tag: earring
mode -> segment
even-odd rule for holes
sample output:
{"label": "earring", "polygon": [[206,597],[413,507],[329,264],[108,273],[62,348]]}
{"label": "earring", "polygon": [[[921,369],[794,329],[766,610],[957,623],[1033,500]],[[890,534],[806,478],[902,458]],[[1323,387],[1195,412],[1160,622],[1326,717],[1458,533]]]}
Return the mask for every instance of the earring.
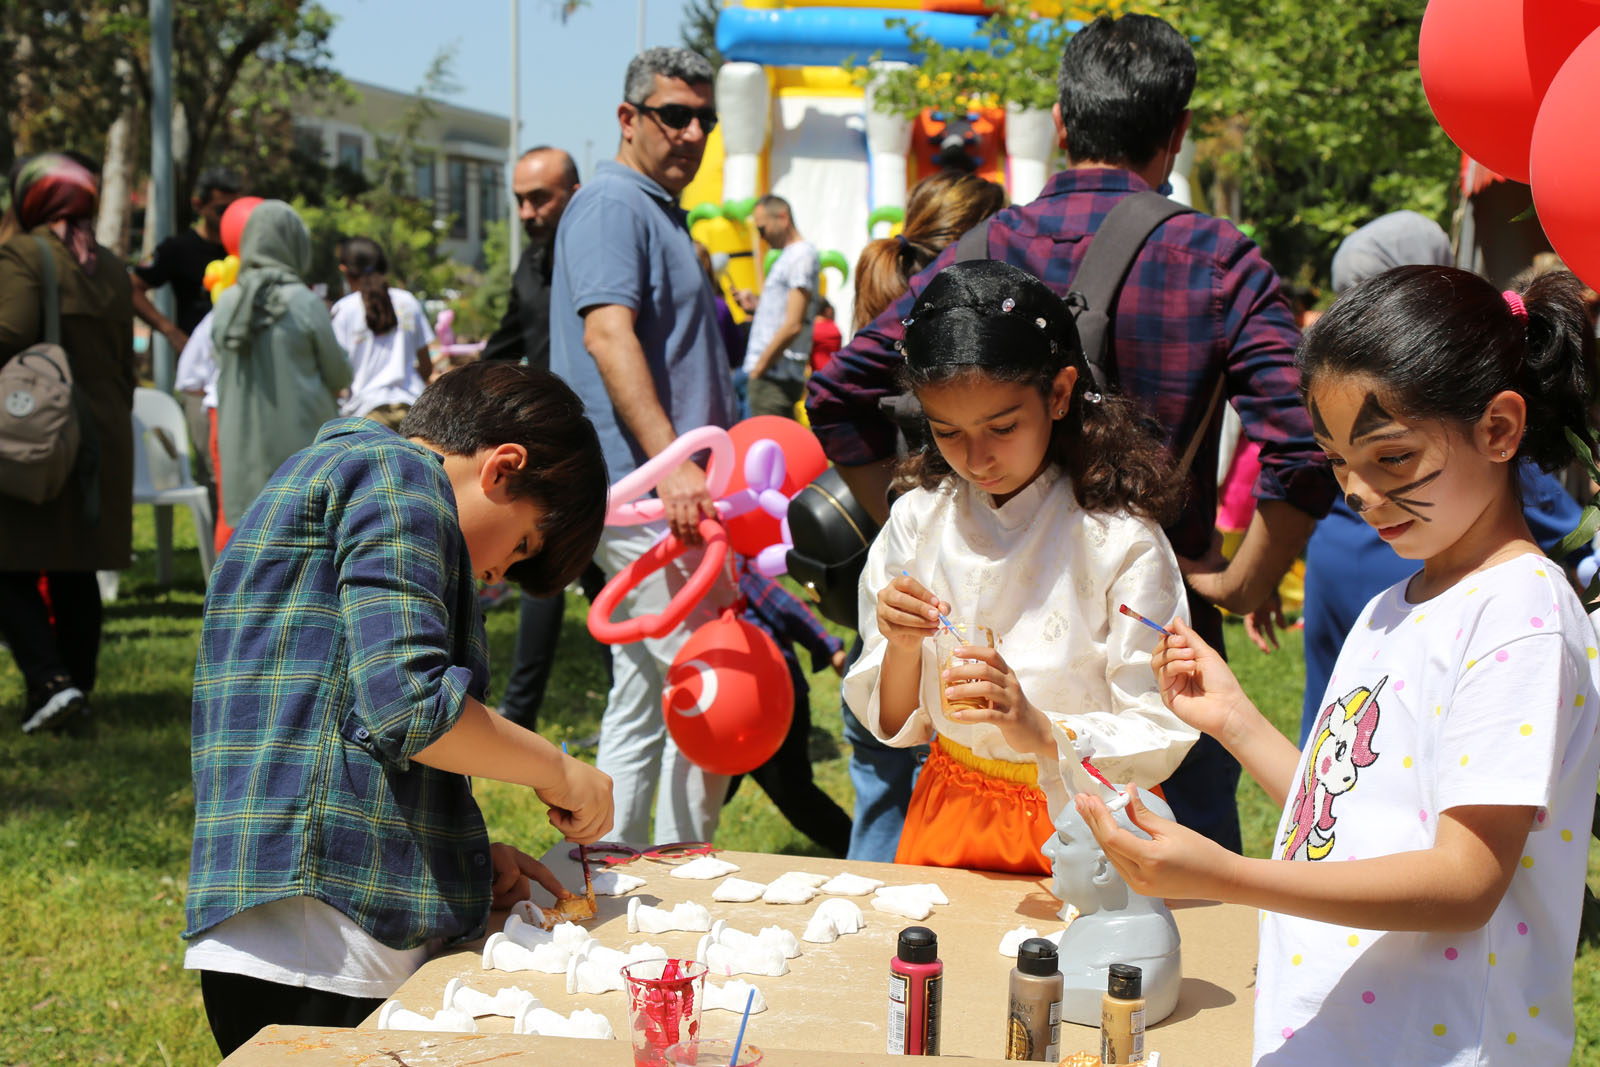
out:
{"label": "earring", "polygon": [[1066,409],[1059,409],[1057,413],[1057,418],[1063,417],[1066,413]]}
{"label": "earring", "polygon": [[1507,457],[1507,451],[1503,449],[1499,453],[1499,457],[1503,459]]}

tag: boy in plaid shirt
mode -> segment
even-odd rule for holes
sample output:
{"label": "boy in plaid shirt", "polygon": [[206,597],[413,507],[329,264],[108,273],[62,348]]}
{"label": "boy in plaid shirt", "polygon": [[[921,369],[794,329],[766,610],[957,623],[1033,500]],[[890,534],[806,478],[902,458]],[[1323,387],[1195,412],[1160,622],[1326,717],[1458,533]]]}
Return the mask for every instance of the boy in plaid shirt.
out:
{"label": "boy in plaid shirt", "polygon": [[536,596],[557,592],[584,569],[604,523],[607,477],[596,434],[573,391],[552,375],[507,364],[477,364],[451,372],[421,395],[397,434],[367,419],[330,420],[312,445],[286,461],[245,514],[211,578],[196,669],[192,751],[196,820],[187,900],[186,967],[199,970],[208,1019],[225,1056],[269,1022],[351,1027],[367,1016],[439,947],[480,937],[491,911],[526,895],[529,876],[558,896],[568,895],[540,864],[511,846],[490,843],[468,774],[529,785],[550,808],[549,820],[571,840],[593,842],[612,826],[611,782],[606,775],[486,709],[487,651],[474,583],[512,579]]}

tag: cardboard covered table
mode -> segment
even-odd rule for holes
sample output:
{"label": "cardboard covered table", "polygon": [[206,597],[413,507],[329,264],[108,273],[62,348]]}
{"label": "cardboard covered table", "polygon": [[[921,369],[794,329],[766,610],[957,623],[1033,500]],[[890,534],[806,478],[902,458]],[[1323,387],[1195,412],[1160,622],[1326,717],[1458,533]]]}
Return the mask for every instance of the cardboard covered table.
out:
{"label": "cardboard covered table", "polygon": [[[886,1063],[888,968],[899,929],[920,924],[936,931],[944,972],[941,1056],[997,1061],[1003,1054],[1009,972],[1015,961],[998,953],[1001,936],[1022,924],[1048,934],[1062,928],[1047,878],[719,850],[718,857],[739,865],[741,878],[766,883],[791,870],[831,876],[846,871],[895,884],[936,882],[951,900],[919,923],[874,910],[869,897],[848,897],[863,909],[864,929],[830,944],[801,943],[803,951],[783,977],[739,976],[761,989],[769,1010],[751,1016],[745,1040],[764,1049],[772,1067]],[[433,1067],[482,1062],[522,1050],[530,1062],[616,1064],[632,1063],[625,994],[566,994],[565,975],[483,969],[481,943],[436,957],[414,974],[392,998],[408,1009],[430,1015],[441,1006],[444,987],[453,977],[489,994],[504,986],[520,986],[562,1015],[583,1007],[607,1016],[618,1036],[612,1043],[510,1035],[511,1019],[490,1016],[478,1019],[478,1036],[377,1031],[375,1016],[353,1032],[270,1026],[226,1061],[229,1066],[293,1061],[296,1065],[426,1063]],[[1255,910],[1207,902],[1175,902],[1173,910],[1182,938],[1184,976],[1176,1011],[1147,1033],[1147,1047],[1159,1052],[1164,1067],[1249,1062],[1257,930]],[[672,955],[692,957],[701,932],[627,933],[628,897],[668,908],[686,899],[702,904],[731,927],[751,933],[775,924],[799,936],[823,895],[802,906],[713,902],[711,894],[718,882],[670,877],[669,865],[640,859],[617,868],[648,880],[626,897],[598,897],[599,915],[585,925],[601,944],[617,949],[646,939]],[[542,857],[564,884],[581,892],[582,875],[564,842]],[[1098,1029],[1062,1023],[1062,1054],[1098,1047]],[[739,1015],[714,1009],[702,1015],[703,1035],[733,1038]],[[505,915],[497,912],[489,921],[491,934],[503,927]]]}

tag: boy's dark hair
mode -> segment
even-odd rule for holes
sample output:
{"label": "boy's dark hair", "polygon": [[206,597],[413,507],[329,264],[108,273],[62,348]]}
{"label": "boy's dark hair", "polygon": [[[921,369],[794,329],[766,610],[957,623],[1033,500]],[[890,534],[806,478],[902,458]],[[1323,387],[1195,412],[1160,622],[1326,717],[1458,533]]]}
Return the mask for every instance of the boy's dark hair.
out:
{"label": "boy's dark hair", "polygon": [[1196,61],[1188,41],[1165,21],[1154,16],[1131,14],[1118,18],[1102,15],[1072,37],[1065,46],[1058,75],[1058,101],[1067,138],[1066,152],[1073,163],[1093,162],[1139,166],[1149,161],[1174,133],[1188,104],[1196,80]]}
{"label": "boy's dark hair", "polygon": [[1565,428],[1589,440],[1586,405],[1589,394],[1588,369],[1594,341],[1583,305],[1583,284],[1568,271],[1554,271],[1535,278],[1522,295],[1527,319],[1517,316],[1502,293],[1479,275],[1452,267],[1413,264],[1383,272],[1350,289],[1304,334],[1296,354],[1304,399],[1321,376],[1367,376],[1407,418],[1448,420],[1462,426],[1477,422],[1495,394],[1510,389],[1525,398],[1528,419],[1518,452],[1550,472],[1575,458]]}
{"label": "boy's dark hair", "polygon": [[423,391],[399,427],[402,436],[419,438],[448,454],[470,456],[505,443],[521,444],[528,452],[528,463],[511,477],[510,490],[514,498],[531,500],[543,509],[543,548],[533,557],[511,566],[506,575],[527,593],[541,597],[554,595],[578,577],[589,563],[604,527],[609,480],[598,436],[577,395],[563,380],[546,371],[498,361],[472,363],[447,373]]}
{"label": "boy's dark hair", "polygon": [[[969,378],[1031,386],[1047,401],[1057,374],[1068,365],[1079,370],[1066,417],[1054,420],[1047,455],[1070,476],[1078,504],[1090,511],[1126,510],[1164,524],[1177,515],[1185,490],[1159,440],[1144,425],[1133,402],[1107,393],[1094,403],[1085,398],[1096,389],[1083,354],[1072,313],[1067,304],[1033,274],[999,260],[957,262],[939,272],[912,306],[903,341],[902,382],[912,391]],[[901,479],[930,490],[954,475],[929,433],[924,449],[906,458],[897,472]]]}
{"label": "boy's dark hair", "polygon": [[196,185],[195,198],[202,204],[208,203],[214,191],[237,196],[242,190],[242,183],[236,172],[222,168],[209,168],[201,174]]}
{"label": "boy's dark hair", "polygon": [[398,321],[389,292],[387,273],[389,267],[385,253],[377,242],[367,237],[359,236],[342,239],[338,245],[338,258],[340,265],[355,276],[354,289],[361,295],[367,327],[375,337],[386,335],[397,328]]}

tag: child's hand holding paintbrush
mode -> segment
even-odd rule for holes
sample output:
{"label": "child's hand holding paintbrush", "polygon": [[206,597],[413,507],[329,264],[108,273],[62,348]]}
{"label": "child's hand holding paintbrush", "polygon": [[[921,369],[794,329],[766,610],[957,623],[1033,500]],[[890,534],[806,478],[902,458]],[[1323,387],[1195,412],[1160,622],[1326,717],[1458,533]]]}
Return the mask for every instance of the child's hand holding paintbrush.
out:
{"label": "child's hand holding paintbrush", "polygon": [[877,599],[877,618],[879,630],[891,645],[907,651],[918,650],[925,639],[934,636],[941,628],[956,633],[946,617],[952,606],[937,597],[903,569],[900,577],[895,578],[879,592]]}

